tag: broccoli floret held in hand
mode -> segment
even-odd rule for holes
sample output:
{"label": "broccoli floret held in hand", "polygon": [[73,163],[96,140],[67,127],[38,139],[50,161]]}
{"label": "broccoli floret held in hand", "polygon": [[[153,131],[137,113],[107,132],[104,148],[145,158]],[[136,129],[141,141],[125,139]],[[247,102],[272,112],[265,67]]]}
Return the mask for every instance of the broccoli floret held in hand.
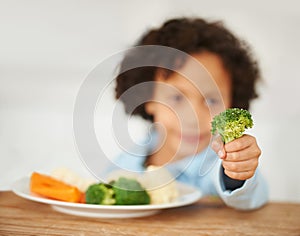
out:
{"label": "broccoli floret held in hand", "polygon": [[245,129],[250,128],[253,126],[253,121],[250,112],[246,110],[237,108],[231,108],[224,111],[218,115],[213,118],[212,125],[212,129],[211,131],[213,135],[218,134],[221,136],[224,143],[227,143],[242,136],[245,130]]}
{"label": "broccoli floret held in hand", "polygon": [[116,204],[119,205],[135,205],[150,204],[150,197],[146,190],[145,190],[137,180],[128,178],[121,177],[116,181],[114,181],[110,184],[112,184],[115,195]]}
{"label": "broccoli floret held in hand", "polygon": [[98,184],[93,184],[89,186],[85,194],[85,200],[87,204],[94,204],[111,205],[115,204],[116,200],[114,198],[114,192],[111,186],[107,184],[101,183],[96,183]]}

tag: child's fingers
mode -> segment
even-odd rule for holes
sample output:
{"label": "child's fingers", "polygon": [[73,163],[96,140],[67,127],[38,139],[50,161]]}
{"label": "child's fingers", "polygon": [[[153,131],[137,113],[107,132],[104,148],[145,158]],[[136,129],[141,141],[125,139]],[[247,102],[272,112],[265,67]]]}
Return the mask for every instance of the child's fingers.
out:
{"label": "child's fingers", "polygon": [[226,152],[232,152],[245,149],[250,146],[257,143],[254,137],[249,135],[243,135],[243,136],[228,143],[227,143],[224,145]]}
{"label": "child's fingers", "polygon": [[261,152],[259,148],[247,148],[242,150],[234,152],[227,152],[226,155],[226,159],[227,161],[236,162],[245,161],[250,159],[254,159],[254,158],[258,159],[261,154]]}
{"label": "child's fingers", "polygon": [[256,158],[254,158],[249,160],[237,162],[227,161],[227,159],[222,162],[224,169],[233,172],[239,172],[252,171],[256,169],[258,165],[258,159]]}

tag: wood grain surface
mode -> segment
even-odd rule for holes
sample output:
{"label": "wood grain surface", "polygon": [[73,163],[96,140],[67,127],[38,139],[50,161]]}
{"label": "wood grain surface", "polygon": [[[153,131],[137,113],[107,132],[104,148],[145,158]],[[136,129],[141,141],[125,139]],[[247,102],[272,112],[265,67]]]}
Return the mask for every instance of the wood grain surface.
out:
{"label": "wood grain surface", "polygon": [[0,192],[0,235],[56,235],[119,235],[282,235],[295,235],[300,236],[300,204],[284,203],[270,203],[258,210],[250,211],[238,211],[225,206],[220,201],[208,199],[204,199],[193,205],[171,209],[161,211],[159,214],[141,218],[115,219],[87,218],[63,214],[55,211],[47,204],[38,203],[23,199],[10,192]]}

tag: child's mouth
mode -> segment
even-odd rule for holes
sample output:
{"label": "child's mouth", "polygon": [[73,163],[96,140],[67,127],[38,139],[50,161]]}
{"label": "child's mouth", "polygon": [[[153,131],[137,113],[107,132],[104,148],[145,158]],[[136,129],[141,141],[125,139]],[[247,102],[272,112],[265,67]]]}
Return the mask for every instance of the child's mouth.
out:
{"label": "child's mouth", "polygon": [[199,143],[201,139],[201,136],[199,134],[193,135],[195,134],[182,134],[181,137],[181,139],[183,142],[195,144]]}

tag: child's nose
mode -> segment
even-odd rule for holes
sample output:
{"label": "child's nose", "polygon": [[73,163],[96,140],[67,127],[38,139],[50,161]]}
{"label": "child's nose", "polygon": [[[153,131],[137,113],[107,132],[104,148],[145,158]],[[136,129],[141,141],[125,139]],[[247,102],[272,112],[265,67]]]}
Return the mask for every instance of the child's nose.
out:
{"label": "child's nose", "polygon": [[183,114],[182,120],[187,126],[192,127],[196,129],[198,127],[199,129],[201,125],[202,127],[202,123],[204,123],[206,119],[208,111],[199,104],[199,102],[194,102],[196,103],[190,103],[190,105],[186,107],[185,111]]}

